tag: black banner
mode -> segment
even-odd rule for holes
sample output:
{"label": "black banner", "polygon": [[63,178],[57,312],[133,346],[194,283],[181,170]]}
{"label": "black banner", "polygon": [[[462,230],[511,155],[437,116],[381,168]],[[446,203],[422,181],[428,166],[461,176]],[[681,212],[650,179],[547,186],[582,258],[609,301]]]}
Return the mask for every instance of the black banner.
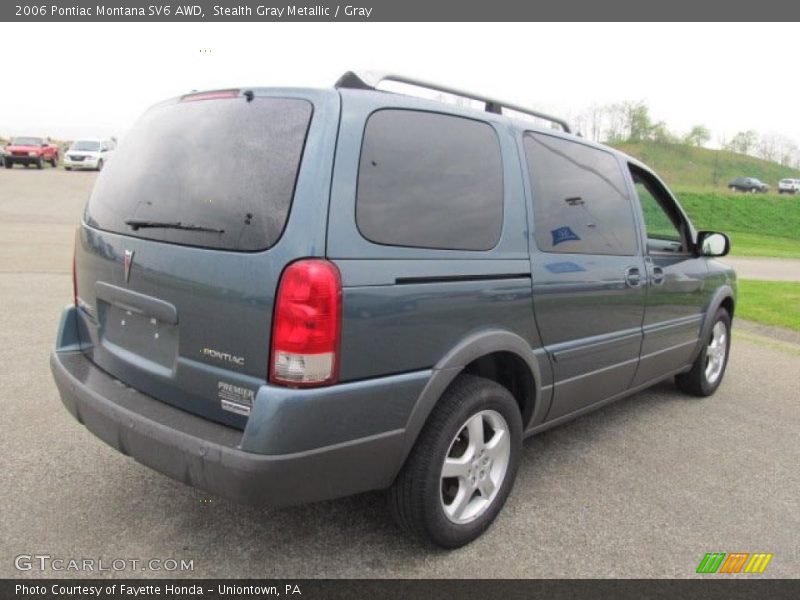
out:
{"label": "black banner", "polygon": [[406,599],[421,600],[445,600],[463,598],[515,600],[574,600],[602,598],[617,600],[637,599],[728,600],[767,598],[771,600],[795,599],[800,597],[800,580],[774,580],[712,577],[707,579],[685,580],[283,580],[184,580],[109,580],[105,579],[49,580],[16,579],[0,581],[0,595],[3,599],[20,598],[57,600],[98,598],[113,600],[126,600],[146,598],[219,600],[225,598],[248,599],[282,598],[344,600],[375,598],[382,600]]}
{"label": "black banner", "polygon": [[698,2],[694,0],[671,0],[667,2],[643,2],[639,0],[573,0],[562,2],[507,0],[441,0],[434,2],[423,0],[355,0],[351,3],[326,0],[314,0],[298,3],[269,0],[188,0],[184,3],[175,2],[102,0],[3,0],[0,4],[0,21],[24,22],[88,22],[93,21],[114,22],[281,22],[324,21],[347,22],[394,22],[405,21],[428,22],[611,21],[776,21],[797,20],[800,15],[800,4],[778,0],[762,0],[756,3],[733,0],[726,2]]}

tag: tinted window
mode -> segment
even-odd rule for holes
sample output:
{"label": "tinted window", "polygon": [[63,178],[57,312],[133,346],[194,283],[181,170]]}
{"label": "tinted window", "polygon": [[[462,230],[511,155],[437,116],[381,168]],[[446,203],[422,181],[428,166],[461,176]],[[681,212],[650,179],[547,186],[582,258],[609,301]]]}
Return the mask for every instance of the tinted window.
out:
{"label": "tinted window", "polygon": [[487,250],[497,245],[502,228],[503,206],[502,168],[498,138],[488,124],[469,119],[432,113],[402,110],[381,110],[371,116],[366,125],[360,163],[357,196],[357,221],[360,231],[368,239],[379,244],[446,249]]}
{"label": "tinted window", "polygon": [[[98,179],[87,206],[86,221],[91,226],[148,239],[220,249],[251,251],[269,248],[280,237],[288,214],[312,109],[310,102],[292,99],[256,98],[250,102],[242,97],[162,104],[148,111],[125,138]],[[173,223],[221,231],[184,230],[168,228],[132,228],[125,220]]]}
{"label": "tinted window", "polygon": [[612,154],[583,144],[543,134],[526,134],[524,141],[533,190],[536,244],[545,252],[632,255],[637,253],[636,234],[632,209],[622,170]]}

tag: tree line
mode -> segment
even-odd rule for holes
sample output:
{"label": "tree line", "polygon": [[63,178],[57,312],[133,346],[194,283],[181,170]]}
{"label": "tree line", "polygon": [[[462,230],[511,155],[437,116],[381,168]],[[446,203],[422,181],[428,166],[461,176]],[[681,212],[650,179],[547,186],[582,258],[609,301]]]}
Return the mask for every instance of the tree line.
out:
{"label": "tree line", "polygon": [[[573,118],[574,127],[584,136],[596,141],[609,144],[647,141],[703,147],[707,146],[712,139],[712,133],[704,124],[693,125],[688,132],[681,133],[671,130],[664,121],[652,119],[647,103],[640,101],[625,101],[601,105],[597,104],[590,106]],[[779,133],[761,134],[755,130],[749,129],[737,133],[729,139],[721,136],[716,140],[720,148],[774,162],[794,168],[800,168],[800,148],[791,138]]]}

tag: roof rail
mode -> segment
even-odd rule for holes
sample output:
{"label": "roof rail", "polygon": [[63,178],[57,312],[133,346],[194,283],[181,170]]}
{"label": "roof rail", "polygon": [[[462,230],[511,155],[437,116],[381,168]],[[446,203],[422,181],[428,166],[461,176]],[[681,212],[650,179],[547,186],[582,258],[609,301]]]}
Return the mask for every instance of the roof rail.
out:
{"label": "roof rail", "polygon": [[474,100],[485,104],[485,111],[496,114],[503,114],[503,108],[522,113],[554,123],[561,127],[564,132],[571,133],[571,129],[568,123],[563,119],[520,106],[468,92],[399,75],[386,73],[360,72],[348,71],[338,79],[335,85],[336,88],[378,90],[378,85],[385,81],[395,82],[414,86]]}

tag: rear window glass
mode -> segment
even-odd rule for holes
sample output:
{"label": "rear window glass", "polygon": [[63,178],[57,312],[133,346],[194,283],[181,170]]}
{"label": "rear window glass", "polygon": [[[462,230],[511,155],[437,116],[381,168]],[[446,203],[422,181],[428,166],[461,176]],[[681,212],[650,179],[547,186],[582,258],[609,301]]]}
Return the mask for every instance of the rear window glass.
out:
{"label": "rear window glass", "polygon": [[441,249],[486,250],[493,248],[499,240],[503,217],[503,173],[498,139],[492,127],[485,123],[465,118],[426,112],[384,109],[373,114],[366,124],[360,162],[357,195],[357,223],[362,235],[374,242],[387,245]]}
{"label": "rear window glass", "polygon": [[98,179],[87,206],[85,218],[88,225],[105,230],[159,241],[226,250],[255,251],[269,248],[280,238],[288,215],[312,110],[309,101],[294,99],[256,98],[249,102],[243,97],[179,102],[156,106],[143,115],[129,134],[124,138]]}

